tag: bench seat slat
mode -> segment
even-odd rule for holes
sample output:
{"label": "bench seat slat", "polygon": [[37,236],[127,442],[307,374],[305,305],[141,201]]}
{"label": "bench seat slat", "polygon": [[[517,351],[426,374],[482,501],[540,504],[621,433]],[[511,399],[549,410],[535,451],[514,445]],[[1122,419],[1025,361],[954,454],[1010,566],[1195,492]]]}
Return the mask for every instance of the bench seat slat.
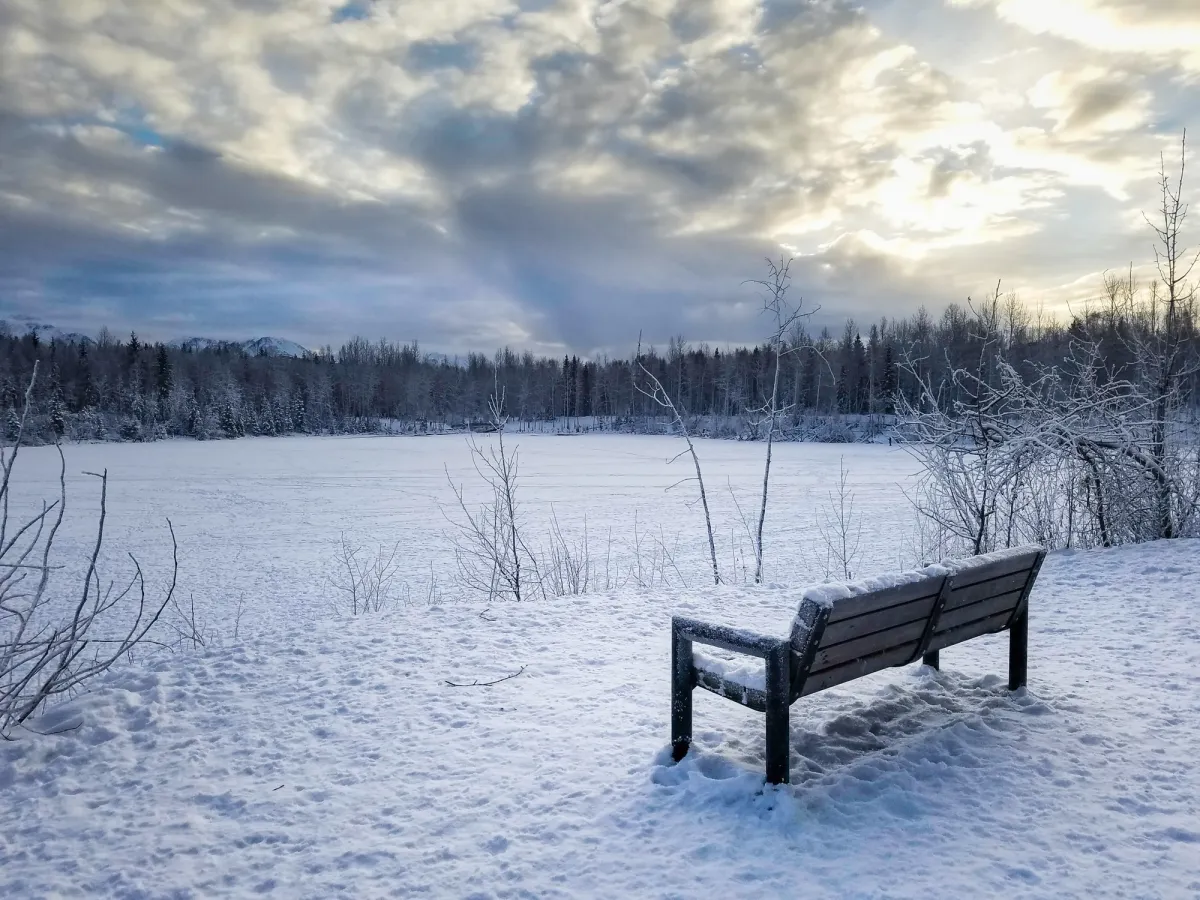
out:
{"label": "bench seat slat", "polygon": [[956,580],[948,597],[944,608],[943,615],[960,607],[967,606],[983,599],[1013,591],[1019,592],[1023,589],[1031,574],[1030,568],[1020,571],[979,582],[975,582],[964,587],[959,587]]}
{"label": "bench seat slat", "polygon": [[805,682],[801,696],[805,696],[872,673],[883,669],[902,664],[910,659],[920,643],[916,640],[876,655],[862,658],[818,672],[811,673]]}
{"label": "bench seat slat", "polygon": [[951,630],[935,634],[930,642],[927,652],[939,650],[991,632],[1000,631],[1006,628],[1011,617],[1011,610],[976,620]]}
{"label": "bench seat slat", "polygon": [[916,581],[881,590],[839,600],[834,603],[828,621],[829,625],[895,606],[936,595],[941,583],[941,577],[927,577]]}
{"label": "bench seat slat", "polygon": [[818,650],[812,668],[815,671],[827,669],[840,664],[882,652],[918,640],[925,632],[927,619],[920,619],[887,630],[875,632],[854,640],[846,641]]}
{"label": "bench seat slat", "polygon": [[936,598],[936,591],[926,596],[909,602],[887,607],[880,610],[840,621],[826,626],[821,643],[822,648],[857,638],[876,632],[906,624],[913,621],[926,619],[931,611]]}
{"label": "bench seat slat", "polygon": [[978,619],[1001,613],[1011,613],[1016,607],[1022,594],[1022,589],[1017,589],[998,596],[986,599],[943,613],[939,619],[934,634],[940,634],[955,629]]}

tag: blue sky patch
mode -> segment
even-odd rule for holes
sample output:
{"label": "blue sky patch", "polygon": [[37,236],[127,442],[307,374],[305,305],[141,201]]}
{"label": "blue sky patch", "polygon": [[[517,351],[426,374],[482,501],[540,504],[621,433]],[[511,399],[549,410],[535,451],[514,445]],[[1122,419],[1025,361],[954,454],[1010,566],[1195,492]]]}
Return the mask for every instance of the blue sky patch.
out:
{"label": "blue sky patch", "polygon": [[364,0],[349,0],[351,1],[334,10],[331,16],[331,21],[335,24],[351,20],[362,20],[368,18],[370,14],[369,3]]}

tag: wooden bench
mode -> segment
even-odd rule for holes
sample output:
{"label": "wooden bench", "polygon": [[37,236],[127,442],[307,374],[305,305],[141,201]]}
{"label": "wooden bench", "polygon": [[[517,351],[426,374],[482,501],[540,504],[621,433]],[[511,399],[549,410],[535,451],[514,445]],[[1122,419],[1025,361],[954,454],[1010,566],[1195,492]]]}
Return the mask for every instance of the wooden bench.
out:
{"label": "wooden bench", "polygon": [[[672,619],[672,742],[675,761],[684,758],[690,746],[692,731],[692,690],[700,687],[766,714],[766,780],[788,783],[790,766],[789,707],[797,699],[884,669],[918,661],[939,668],[939,650],[990,633],[1009,630],[1009,690],[1016,690],[1026,684],[1027,666],[1028,598],[1046,553],[1042,547],[1022,547],[959,561],[950,561],[880,582],[902,582],[871,590],[871,584],[815,586],[804,591],[789,637],[771,637],[682,617]],[[718,660],[696,659],[693,643],[707,644],[763,661],[747,666],[725,666]]]}

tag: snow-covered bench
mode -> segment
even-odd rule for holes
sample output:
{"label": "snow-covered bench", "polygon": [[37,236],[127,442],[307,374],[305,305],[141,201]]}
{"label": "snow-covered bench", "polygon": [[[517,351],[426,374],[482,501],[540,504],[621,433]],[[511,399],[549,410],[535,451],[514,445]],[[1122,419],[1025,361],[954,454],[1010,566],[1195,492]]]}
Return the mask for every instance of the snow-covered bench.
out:
{"label": "snow-covered bench", "polygon": [[[1009,630],[1009,690],[1025,685],[1027,668],[1028,597],[1046,552],[1039,546],[1026,546],[956,561],[950,560],[911,572],[847,584],[820,584],[803,589],[789,637],[767,636],[678,616],[672,619],[672,739],[674,759],[681,760],[690,747],[692,728],[692,690],[698,686],[766,714],[766,775],[769,783],[789,782],[789,707],[794,700],[889,667],[905,665],[920,660],[937,669],[940,649],[986,634]],[[742,655],[734,660],[693,648],[695,642]]]}

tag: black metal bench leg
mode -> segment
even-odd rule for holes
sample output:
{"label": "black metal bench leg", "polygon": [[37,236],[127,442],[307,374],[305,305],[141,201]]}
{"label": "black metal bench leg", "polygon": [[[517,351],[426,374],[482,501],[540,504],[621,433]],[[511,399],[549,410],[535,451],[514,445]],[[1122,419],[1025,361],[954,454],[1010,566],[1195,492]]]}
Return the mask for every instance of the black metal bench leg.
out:
{"label": "black metal bench leg", "polygon": [[694,676],[692,642],[683,636],[673,627],[672,634],[672,678],[671,701],[672,753],[674,760],[679,761],[687,754],[691,742],[692,728]]}
{"label": "black metal bench leg", "polygon": [[1009,671],[1009,691],[1016,690],[1026,685],[1027,675],[1028,610],[1023,610],[1010,626]]}
{"label": "black metal bench leg", "polygon": [[790,709],[790,653],[788,645],[784,644],[780,649],[771,653],[766,659],[766,780],[773,784],[790,782]]}
{"label": "black metal bench leg", "polygon": [[922,656],[922,663],[935,669],[936,670],[940,670],[940,651],[934,651],[927,653]]}

